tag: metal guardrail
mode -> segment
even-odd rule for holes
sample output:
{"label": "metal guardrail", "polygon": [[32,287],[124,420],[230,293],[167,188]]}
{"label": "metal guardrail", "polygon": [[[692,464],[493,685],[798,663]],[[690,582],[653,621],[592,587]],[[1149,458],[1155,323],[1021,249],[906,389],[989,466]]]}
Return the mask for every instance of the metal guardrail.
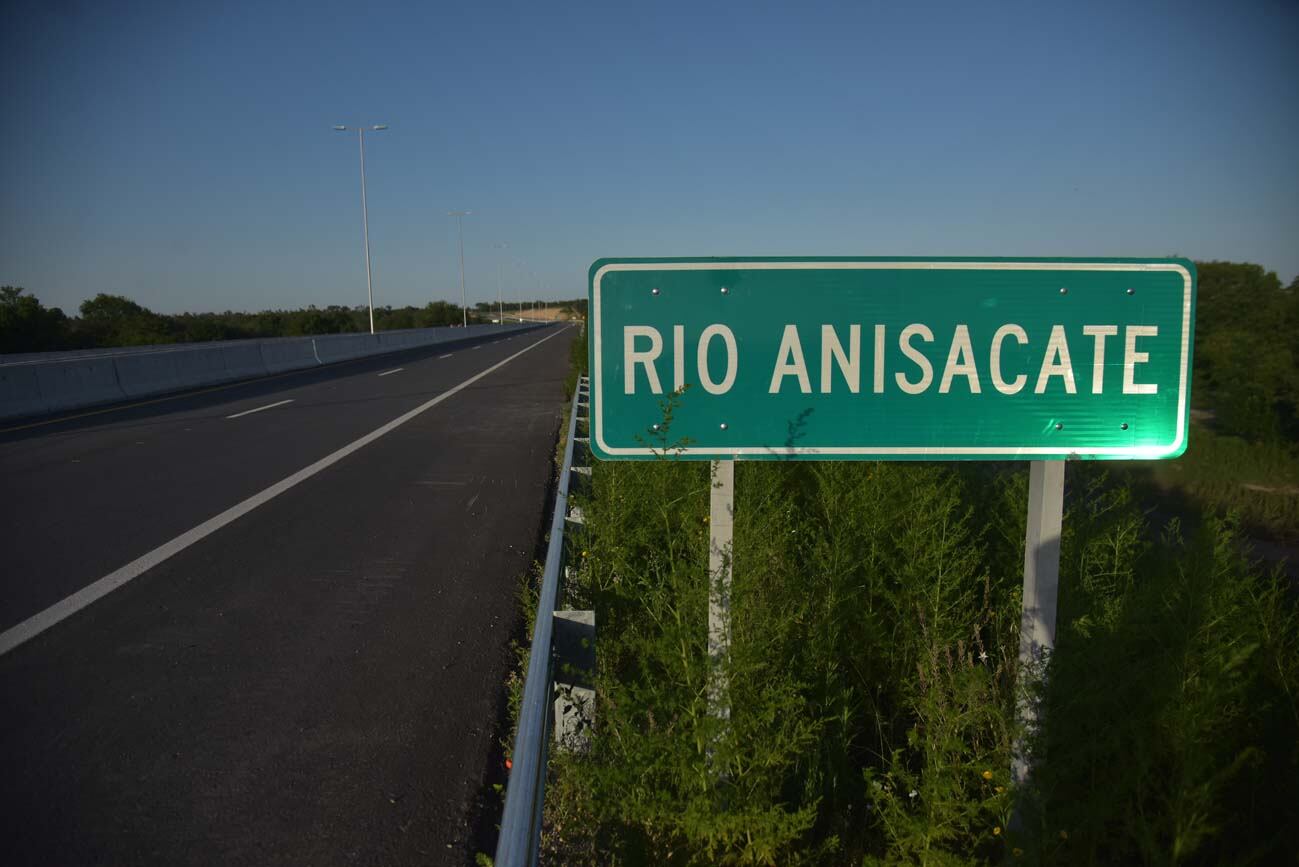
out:
{"label": "metal guardrail", "polygon": [[548,760],[554,695],[552,685],[552,643],[554,632],[554,617],[563,563],[565,522],[568,518],[568,500],[580,407],[589,406],[589,379],[581,377],[575,391],[562,467],[560,473],[527,670],[495,860],[496,867],[530,867],[537,863]]}

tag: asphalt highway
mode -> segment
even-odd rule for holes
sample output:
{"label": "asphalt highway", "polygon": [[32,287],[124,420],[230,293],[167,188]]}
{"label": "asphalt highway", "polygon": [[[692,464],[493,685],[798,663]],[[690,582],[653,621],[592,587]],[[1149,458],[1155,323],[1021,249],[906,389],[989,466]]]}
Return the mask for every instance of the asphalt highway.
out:
{"label": "asphalt highway", "polygon": [[512,638],[519,628],[516,588],[537,552],[552,474],[572,330],[550,325],[507,338],[425,348],[0,433],[0,654],[0,776],[4,781],[0,818],[5,864],[472,864],[476,851],[491,851],[491,783],[502,780],[497,745]]}

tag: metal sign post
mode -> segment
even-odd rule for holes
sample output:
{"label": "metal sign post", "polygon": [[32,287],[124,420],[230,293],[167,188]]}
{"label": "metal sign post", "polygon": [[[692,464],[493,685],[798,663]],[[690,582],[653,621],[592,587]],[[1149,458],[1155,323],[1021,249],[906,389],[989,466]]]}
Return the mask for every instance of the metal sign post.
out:
{"label": "metal sign post", "polygon": [[730,641],[730,605],[734,518],[734,460],[711,461],[709,569],[710,582],[708,628],[708,648],[709,670],[708,697],[710,715],[724,721],[729,719],[730,712],[725,669]]}
{"label": "metal sign post", "polygon": [[1061,544],[1065,461],[1031,461],[1030,468],[1019,655],[1019,671],[1016,710],[1021,729],[1012,752],[1012,779],[1018,786],[1026,781],[1031,770],[1028,743],[1038,726],[1038,705],[1032,692],[1044,670],[1046,661],[1054,646]]}

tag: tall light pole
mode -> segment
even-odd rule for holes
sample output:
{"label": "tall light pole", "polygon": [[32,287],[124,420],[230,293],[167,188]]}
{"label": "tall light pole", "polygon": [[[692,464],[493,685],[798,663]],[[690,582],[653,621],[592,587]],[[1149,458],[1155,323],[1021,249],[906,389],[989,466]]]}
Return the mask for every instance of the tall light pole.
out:
{"label": "tall light pole", "polygon": [[[523,319],[522,314],[523,310],[522,297],[522,292],[523,280],[520,276],[516,285],[516,310],[518,322],[522,323]],[[504,255],[511,260],[520,270],[520,275],[522,271],[527,270],[527,265],[516,257],[507,253]]]}
{"label": "tall light pole", "polygon": [[467,328],[467,311],[465,291],[462,217],[473,214],[471,210],[462,210],[460,211],[449,211],[448,215],[457,218],[459,241],[460,277],[460,285],[462,296],[462,324]]}
{"label": "tall light pole", "polygon": [[503,251],[509,246],[504,241],[494,244],[495,248],[503,252],[498,257],[498,316],[500,323],[503,327],[505,323],[503,313],[503,259],[504,255]]}
{"label": "tall light pole", "polygon": [[344,125],[336,125],[332,128],[337,131],[349,131],[354,129],[358,134],[360,157],[361,192],[363,215],[363,222],[364,244],[370,331],[371,335],[375,333],[374,322],[372,285],[370,257],[370,250],[368,238],[368,213],[366,197],[366,187],[364,133],[368,130],[374,132],[387,130],[389,125],[379,124],[368,127],[359,126],[351,127]]}
{"label": "tall light pole", "polygon": [[521,279],[516,275],[515,279],[516,283],[516,318],[521,325],[522,322],[522,288],[521,290],[522,283]]}

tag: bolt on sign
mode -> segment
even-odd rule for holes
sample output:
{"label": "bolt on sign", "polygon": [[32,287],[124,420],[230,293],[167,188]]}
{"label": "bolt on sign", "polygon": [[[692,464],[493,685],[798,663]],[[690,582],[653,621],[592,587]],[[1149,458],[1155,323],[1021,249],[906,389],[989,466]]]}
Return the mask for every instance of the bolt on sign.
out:
{"label": "bolt on sign", "polygon": [[1186,450],[1196,277],[1193,263],[1184,259],[826,258],[600,259],[590,267],[591,446],[604,459],[647,459],[663,453],[685,459],[1153,459],[1177,457]]}

